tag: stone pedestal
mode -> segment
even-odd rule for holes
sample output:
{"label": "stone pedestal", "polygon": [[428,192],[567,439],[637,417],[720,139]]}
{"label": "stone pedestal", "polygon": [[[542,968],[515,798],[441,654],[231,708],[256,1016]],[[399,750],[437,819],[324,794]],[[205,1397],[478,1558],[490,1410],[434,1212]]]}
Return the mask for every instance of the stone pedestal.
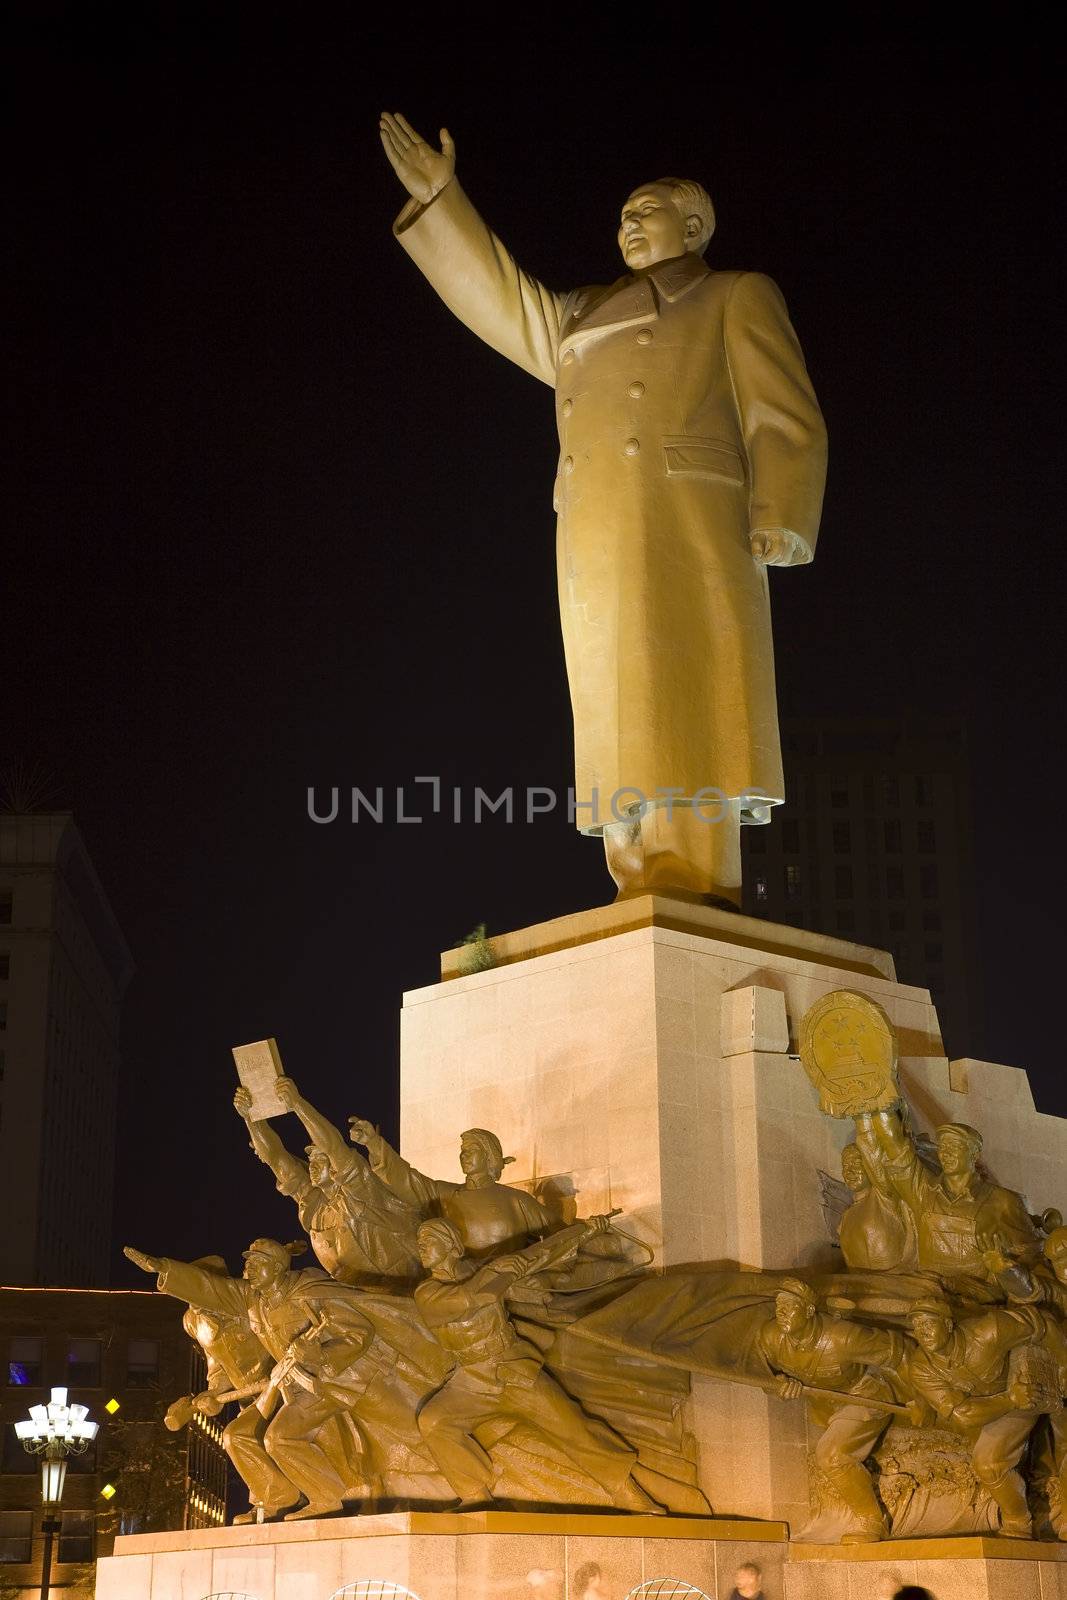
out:
{"label": "stone pedestal", "polygon": [[655,1578],[685,1580],[712,1597],[729,1593],[737,1566],[745,1560],[758,1560],[766,1576],[768,1596],[781,1597],[787,1533],[784,1526],[704,1519],[667,1519],[651,1517],[411,1513],[134,1536],[117,1539],[114,1555],[99,1562],[96,1600],[198,1600],[231,1592],[257,1600],[330,1600],[343,1586],[365,1581],[367,1600],[382,1600],[377,1584],[395,1584],[418,1600],[583,1600],[576,1580],[591,1561],[600,1566],[604,1590],[616,1600]]}
{"label": "stone pedestal", "polygon": [[[852,1125],[825,1117],[795,1053],[799,1023],[813,1002],[832,990],[850,987],[879,1002],[899,1035],[902,1082],[923,1129],[958,1119],[984,1129],[987,1162],[997,1181],[1026,1192],[1035,1208],[1060,1201],[1067,1162],[1067,1121],[1036,1113],[1024,1071],[985,1063],[946,1060],[929,992],[897,982],[889,955],[851,942],[649,895],[492,939],[496,967],[460,976],[462,951],[442,957],[442,982],[406,994],[401,1019],[401,1142],[405,1155],[424,1172],[459,1179],[458,1134],[470,1125],[492,1128],[516,1160],[506,1176],[583,1215],[622,1206],[619,1225],[650,1245],[664,1264],[703,1262],[763,1269],[840,1264],[823,1217],[818,1168],[839,1175],[839,1154]],[[702,1446],[702,1485],[717,1513],[804,1521],[808,1502],[802,1409],[733,1385],[696,1381],[690,1423]]]}
{"label": "stone pedestal", "polygon": [[857,1547],[828,1547],[792,1545],[784,1571],[784,1600],[889,1600],[904,1583],[928,1588],[935,1600],[1067,1600],[1067,1546],[976,1537],[903,1541]]}

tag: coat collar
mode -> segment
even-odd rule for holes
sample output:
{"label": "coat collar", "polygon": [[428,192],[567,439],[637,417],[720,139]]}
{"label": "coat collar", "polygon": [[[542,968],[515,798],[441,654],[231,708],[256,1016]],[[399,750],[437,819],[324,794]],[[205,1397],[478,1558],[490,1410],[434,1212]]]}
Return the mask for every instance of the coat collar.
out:
{"label": "coat collar", "polygon": [[638,275],[625,275],[604,290],[583,291],[577,297],[571,313],[571,320],[561,341],[561,352],[571,341],[589,333],[600,333],[640,322],[648,322],[658,318],[660,301],[674,302],[709,276],[711,272],[698,255],[688,253]]}

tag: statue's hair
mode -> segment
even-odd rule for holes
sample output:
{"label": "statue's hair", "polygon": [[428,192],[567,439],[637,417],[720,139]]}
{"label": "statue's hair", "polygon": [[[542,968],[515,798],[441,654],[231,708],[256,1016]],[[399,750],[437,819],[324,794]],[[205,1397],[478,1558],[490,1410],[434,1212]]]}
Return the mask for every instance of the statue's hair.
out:
{"label": "statue's hair", "polygon": [[787,1277],[780,1284],[775,1297],[785,1294],[800,1301],[814,1310],[817,1305],[817,1297],[813,1288],[804,1281],[794,1277]]}
{"label": "statue's hair", "polygon": [[983,1145],[983,1137],[979,1130],[968,1124],[957,1122],[946,1122],[935,1129],[937,1139],[944,1135],[952,1135],[962,1139],[976,1156],[981,1152]]}
{"label": "statue's hair", "polygon": [[497,1135],[489,1130],[478,1128],[473,1128],[464,1131],[461,1136],[461,1144],[474,1145],[483,1150],[494,1178],[499,1179],[504,1167],[513,1162],[514,1157],[504,1157],[501,1143]]}
{"label": "statue's hair", "polygon": [[417,1238],[420,1242],[428,1237],[444,1242],[448,1248],[463,1255],[464,1247],[462,1237],[455,1225],[445,1218],[436,1218],[422,1223],[417,1232]]}
{"label": "statue's hair", "polygon": [[673,202],[684,219],[694,215],[700,223],[700,233],[695,248],[698,254],[703,254],[715,230],[716,220],[713,203],[707,191],[697,181],[665,177],[656,181],[670,190]]}

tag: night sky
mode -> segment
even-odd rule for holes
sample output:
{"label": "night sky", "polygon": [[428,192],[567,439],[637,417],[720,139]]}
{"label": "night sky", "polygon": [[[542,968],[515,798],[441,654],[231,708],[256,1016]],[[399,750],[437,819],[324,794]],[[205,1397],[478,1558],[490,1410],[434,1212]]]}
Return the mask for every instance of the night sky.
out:
{"label": "night sky", "polygon": [[1029,1067],[1039,1106],[1067,1115],[1061,1056],[1062,889],[1057,790],[1062,714],[1062,553],[1059,113],[1062,79],[1046,40],[973,39],[940,52],[895,37],[767,45],[771,18],[716,28],[714,47],[686,34],[685,13],[582,31],[547,13],[528,50],[404,10],[390,38],[342,7],[25,7],[8,18],[9,175],[14,178],[14,359],[9,365],[12,531],[3,559],[3,747],[53,774],[52,804],[72,808],[138,963],[126,1004],[116,1237],[167,1254],[237,1253],[254,1233],[294,1234],[296,1215],[252,1157],[232,1105],[231,1044],[274,1034],[300,1086],[337,1119],[358,1111],[395,1132],[398,1014],[402,990],[434,981],[439,953],[484,920],[497,933],[611,898],[599,851],[558,816],[532,825],[310,823],[306,788],[397,786],[427,774],[471,790],[570,782],[571,728],[555,601],[552,396],[453,322],[390,235],[403,195],[377,141],[378,110],[401,108],[427,137],[450,127],[465,188],[525,266],[557,289],[617,277],[617,210],[634,184],[671,172],[706,182],[720,217],[708,264],[765,270],[784,290],[830,429],[830,480],[815,565],[772,575],[779,679],[797,713],[929,710],[968,717],[974,762],[982,1031],[967,1053]]}

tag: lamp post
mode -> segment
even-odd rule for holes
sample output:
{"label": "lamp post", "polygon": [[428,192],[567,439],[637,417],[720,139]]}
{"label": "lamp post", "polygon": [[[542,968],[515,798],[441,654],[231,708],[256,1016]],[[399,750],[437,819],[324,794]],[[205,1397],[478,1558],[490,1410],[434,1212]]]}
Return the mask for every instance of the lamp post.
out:
{"label": "lamp post", "polygon": [[31,1406],[29,1419],[13,1424],[26,1452],[40,1456],[44,1544],[40,1600],[48,1600],[54,1535],[61,1527],[58,1511],[64,1488],[68,1456],[82,1454],[97,1436],[98,1423],[88,1420],[88,1408],[78,1404],[68,1404],[66,1387],[52,1387],[50,1403]]}

